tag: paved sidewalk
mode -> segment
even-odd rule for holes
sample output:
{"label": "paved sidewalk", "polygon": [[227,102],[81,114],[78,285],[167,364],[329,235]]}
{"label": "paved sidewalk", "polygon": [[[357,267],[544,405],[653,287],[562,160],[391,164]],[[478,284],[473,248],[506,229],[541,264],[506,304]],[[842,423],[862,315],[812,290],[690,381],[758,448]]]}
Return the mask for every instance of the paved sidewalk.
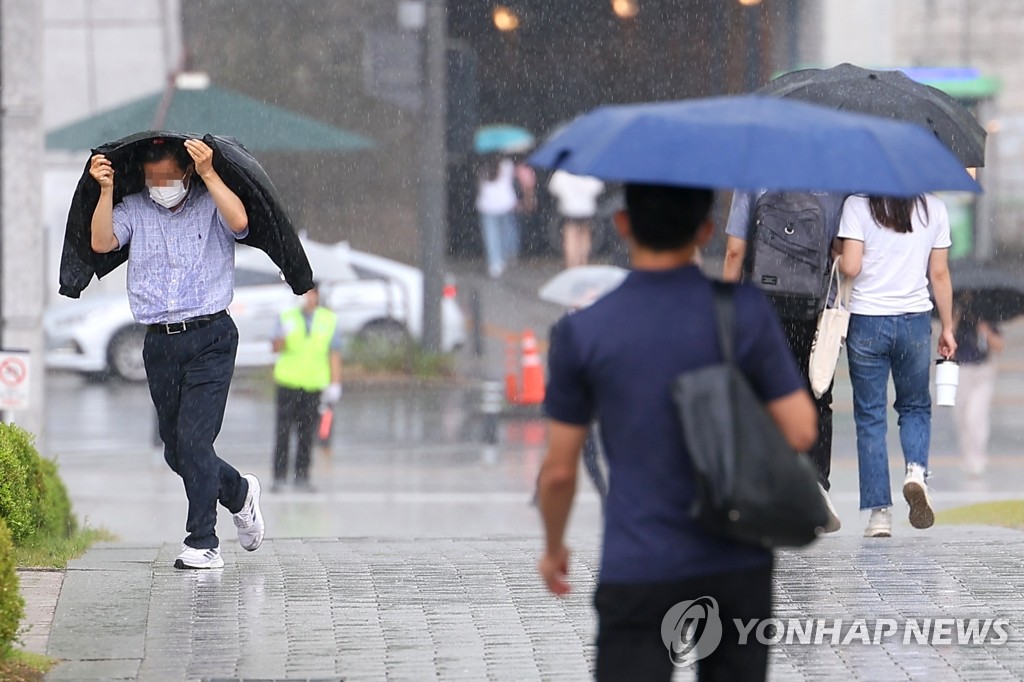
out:
{"label": "paved sidewalk", "polygon": [[[534,572],[539,539],[506,537],[483,539],[274,539],[253,555],[226,546],[224,570],[191,573],[170,568],[177,547],[99,546],[71,565],[66,573],[47,650],[49,655],[65,661],[48,675],[49,680],[425,680],[585,680],[591,675],[594,621],[589,599],[596,574],[596,546],[577,548],[572,563],[574,593],[562,601],[547,595]],[[1024,533],[985,528],[944,528],[872,540],[849,536],[824,538],[808,550],[780,552],[775,585],[778,618],[902,619],[907,618],[1006,618],[1011,623],[1010,638],[1004,645],[906,644],[898,637],[884,644],[776,645],[772,655],[772,680],[860,679],[1007,680],[1024,678],[1024,575]],[[681,671],[677,679],[692,679],[692,672]]]}

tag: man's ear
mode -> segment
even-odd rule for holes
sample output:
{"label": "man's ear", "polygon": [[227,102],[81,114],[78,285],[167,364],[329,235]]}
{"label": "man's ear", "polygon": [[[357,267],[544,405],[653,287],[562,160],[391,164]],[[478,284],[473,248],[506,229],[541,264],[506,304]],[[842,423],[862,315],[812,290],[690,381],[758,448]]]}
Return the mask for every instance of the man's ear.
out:
{"label": "man's ear", "polygon": [[627,211],[623,209],[615,212],[613,216],[613,221],[617,232],[621,238],[628,241],[632,239],[632,231],[630,219]]}
{"label": "man's ear", "polygon": [[696,236],[695,243],[701,247],[710,242],[714,234],[714,225],[711,219],[708,219],[699,227]]}

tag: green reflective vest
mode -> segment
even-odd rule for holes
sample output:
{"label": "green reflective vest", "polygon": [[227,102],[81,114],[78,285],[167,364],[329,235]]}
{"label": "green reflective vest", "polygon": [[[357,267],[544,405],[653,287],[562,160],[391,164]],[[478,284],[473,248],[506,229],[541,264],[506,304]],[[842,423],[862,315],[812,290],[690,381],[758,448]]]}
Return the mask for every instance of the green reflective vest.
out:
{"label": "green reflective vest", "polygon": [[314,392],[321,391],[329,385],[331,379],[330,356],[330,345],[335,333],[337,318],[336,313],[319,306],[314,312],[310,328],[307,334],[306,322],[301,308],[295,308],[282,313],[281,322],[285,331],[284,344],[274,369],[274,378],[276,383],[287,388],[299,389]]}

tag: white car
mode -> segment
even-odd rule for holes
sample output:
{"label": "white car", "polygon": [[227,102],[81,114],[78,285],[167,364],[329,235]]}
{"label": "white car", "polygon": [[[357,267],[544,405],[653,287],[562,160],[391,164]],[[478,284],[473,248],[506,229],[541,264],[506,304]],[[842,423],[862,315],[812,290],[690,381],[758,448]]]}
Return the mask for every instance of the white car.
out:
{"label": "white car", "polygon": [[[423,279],[420,269],[350,248],[346,243],[326,245],[304,240],[304,245],[320,287],[321,303],[335,311],[344,337],[377,338],[394,343],[410,337],[419,339],[422,331]],[[146,379],[141,350],[146,329],[134,322],[125,292],[84,296],[81,300],[56,304],[47,309],[44,320],[47,344],[46,363],[49,368],[70,370],[98,376],[112,374],[132,382]],[[266,366],[275,361],[271,340],[280,312],[300,302],[283,281],[278,269],[262,251],[240,245],[236,250],[235,292],[229,311],[240,332],[236,366]],[[449,277],[442,301],[442,351],[454,351],[466,342],[466,320],[457,301],[455,285]]]}

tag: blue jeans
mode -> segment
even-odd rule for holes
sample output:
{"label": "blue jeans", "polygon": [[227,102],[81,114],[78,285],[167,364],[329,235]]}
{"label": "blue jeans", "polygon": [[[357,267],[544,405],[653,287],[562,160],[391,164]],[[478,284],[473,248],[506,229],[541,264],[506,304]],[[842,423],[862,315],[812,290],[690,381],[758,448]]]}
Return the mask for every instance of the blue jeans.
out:
{"label": "blue jeans", "polygon": [[900,437],[905,463],[915,463],[927,468],[931,426],[931,399],[929,385],[931,334],[931,321],[929,312],[892,316],[876,316],[852,315],[847,338],[847,349],[853,393],[860,483],[860,509],[873,509],[892,505],[886,436],[887,420],[888,379],[891,371],[896,395],[894,406],[897,412]]}
{"label": "blue jeans", "polygon": [[480,222],[485,253],[489,270],[493,272],[503,270],[509,260],[515,259],[519,252],[519,236],[516,216],[511,213],[496,215],[480,214]]}

